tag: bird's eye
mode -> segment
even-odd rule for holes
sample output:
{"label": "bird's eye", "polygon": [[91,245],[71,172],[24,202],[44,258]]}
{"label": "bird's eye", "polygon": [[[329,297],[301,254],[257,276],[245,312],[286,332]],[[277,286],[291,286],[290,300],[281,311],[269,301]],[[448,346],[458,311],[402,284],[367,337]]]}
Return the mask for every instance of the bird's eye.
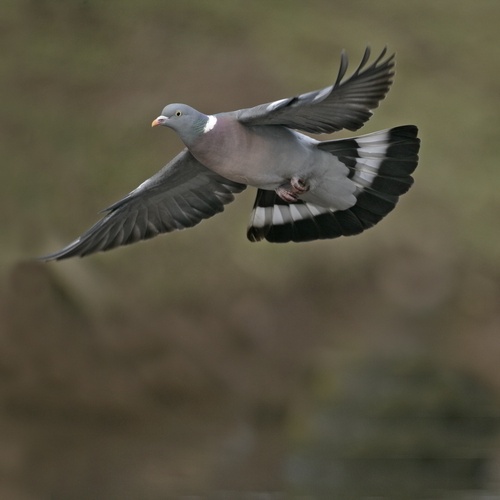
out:
{"label": "bird's eye", "polygon": [[183,113],[179,110],[178,109],[175,113],[175,116],[180,117],[182,114]]}

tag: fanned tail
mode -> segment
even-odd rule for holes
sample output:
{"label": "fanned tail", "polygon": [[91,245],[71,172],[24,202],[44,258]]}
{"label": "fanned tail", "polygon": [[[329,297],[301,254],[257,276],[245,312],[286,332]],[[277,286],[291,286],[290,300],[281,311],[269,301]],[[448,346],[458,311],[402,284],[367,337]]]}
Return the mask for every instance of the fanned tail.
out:
{"label": "fanned tail", "polygon": [[416,126],[405,125],[355,138],[321,142],[316,146],[334,155],[349,168],[348,178],[355,184],[356,204],[345,210],[336,210],[300,200],[296,203],[290,204],[278,197],[274,191],[258,190],[247,234],[249,241],[259,241],[263,239],[272,242],[298,242],[332,238],[357,234],[373,226],[393,210],[401,195],[407,192],[413,183],[412,174],[418,163],[418,154],[420,142],[417,136],[418,130]]}

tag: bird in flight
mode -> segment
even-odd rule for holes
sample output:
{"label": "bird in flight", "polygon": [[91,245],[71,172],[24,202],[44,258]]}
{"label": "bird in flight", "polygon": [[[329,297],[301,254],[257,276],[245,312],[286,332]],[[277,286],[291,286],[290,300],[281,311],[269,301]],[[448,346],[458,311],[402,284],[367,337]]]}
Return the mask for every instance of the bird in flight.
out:
{"label": "bird in flight", "polygon": [[171,128],[179,135],[186,147],[161,170],[106,210],[103,218],[65,248],[40,258],[47,261],[84,256],[153,237],[159,234],[191,227],[219,212],[248,186],[258,188],[246,235],[250,241],[301,242],[358,234],[376,224],[394,208],[400,196],[410,188],[413,182],[412,174],[418,163],[419,140],[416,125],[404,125],[352,138],[320,141],[302,133],[321,134],[347,129],[353,132],[362,127],[389,90],[394,74],[394,55],[387,55],[386,48],[371,62],[368,47],[357,69],[347,78],[348,57],[342,52],[338,75],[334,84],[322,89],[237,111],[206,115],[185,104],[168,104],[151,125]]}

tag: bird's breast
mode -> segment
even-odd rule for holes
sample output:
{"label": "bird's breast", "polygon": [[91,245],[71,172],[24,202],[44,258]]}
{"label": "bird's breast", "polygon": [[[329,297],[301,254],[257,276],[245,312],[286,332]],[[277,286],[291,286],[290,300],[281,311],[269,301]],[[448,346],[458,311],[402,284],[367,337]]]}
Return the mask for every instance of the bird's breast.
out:
{"label": "bird's breast", "polygon": [[311,149],[307,144],[297,140],[294,132],[279,126],[266,126],[246,127],[235,120],[231,121],[219,119],[217,125],[210,131],[203,135],[189,148],[192,153],[203,165],[230,180],[266,189],[274,189],[286,180],[293,176],[298,168],[303,168],[310,161]]}

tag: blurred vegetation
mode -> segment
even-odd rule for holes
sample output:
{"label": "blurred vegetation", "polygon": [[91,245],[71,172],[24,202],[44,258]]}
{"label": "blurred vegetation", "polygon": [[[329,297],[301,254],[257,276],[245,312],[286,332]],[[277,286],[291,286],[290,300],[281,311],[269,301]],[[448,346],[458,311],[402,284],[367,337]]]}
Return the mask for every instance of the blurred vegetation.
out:
{"label": "blurred vegetation", "polygon": [[[269,0],[165,0],[4,0],[0,8],[0,87],[1,217],[0,279],[0,497],[8,499],[323,498],[500,499],[500,448],[498,444],[500,328],[500,197],[498,83],[500,72],[499,1],[456,2],[452,1]],[[298,245],[250,244],[244,232],[254,193],[245,192],[221,214],[192,229],[84,259],[46,265],[30,260],[72,240],[97,219],[96,213],[127,193],[169,160],[182,146],[175,134],[150,128],[149,124],[167,102],[186,102],[208,113],[241,108],[325,86],[336,76],[340,50],[346,48],[354,65],[368,43],[376,52],[386,45],[397,53],[397,74],[392,90],[361,133],[407,123],[419,125],[422,146],[415,186],[379,226],[355,238]]]}

